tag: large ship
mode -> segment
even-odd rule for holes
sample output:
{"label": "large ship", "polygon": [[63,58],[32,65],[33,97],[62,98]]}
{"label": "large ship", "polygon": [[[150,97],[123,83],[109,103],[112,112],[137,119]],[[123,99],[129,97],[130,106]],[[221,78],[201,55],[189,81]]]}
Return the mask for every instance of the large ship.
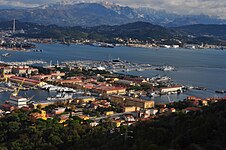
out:
{"label": "large ship", "polygon": [[100,42],[95,42],[97,43],[90,43],[91,46],[100,47],[110,48],[114,48],[114,45],[112,44]]}
{"label": "large ship", "polygon": [[157,68],[157,70],[166,71],[174,71],[175,69],[175,67],[166,65],[163,66],[159,68]]}
{"label": "large ship", "polygon": [[73,98],[73,94],[61,93],[57,94],[56,96],[52,97],[48,97],[47,100],[53,100],[55,101],[60,100],[68,100]]}
{"label": "large ship", "polygon": [[151,81],[164,82],[170,81],[172,79],[170,77],[166,76],[157,75],[153,77],[149,80]]}

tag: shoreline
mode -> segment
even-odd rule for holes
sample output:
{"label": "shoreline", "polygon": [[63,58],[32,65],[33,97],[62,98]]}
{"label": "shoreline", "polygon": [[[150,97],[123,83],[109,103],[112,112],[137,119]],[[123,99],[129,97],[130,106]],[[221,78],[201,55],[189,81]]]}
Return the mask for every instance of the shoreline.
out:
{"label": "shoreline", "polygon": [[[111,47],[111,49],[115,47],[120,47],[135,48],[152,49],[156,50],[157,52],[160,49],[178,49],[195,50],[211,50],[224,51],[226,50],[226,46],[222,49],[218,46],[214,47],[210,47],[196,48],[177,47],[169,46],[166,47],[162,46],[152,46],[144,44],[130,44],[132,45],[124,44],[115,44],[115,46],[113,47]],[[28,49],[22,48],[24,49],[18,48],[10,48],[0,47],[0,51],[7,51],[24,52],[33,52],[33,50],[32,49]],[[109,49],[110,47],[95,46],[89,45],[91,44],[81,43],[70,43],[69,48],[71,44],[72,45],[78,45],[85,46],[96,47],[105,49]],[[37,42],[35,44],[53,45],[55,44],[66,45],[61,43],[60,42],[54,43],[43,43]]]}
{"label": "shoreline", "polygon": [[4,47],[0,48],[0,51],[10,51],[23,52],[31,52],[31,50],[27,49],[20,49],[6,48],[2,48]]}

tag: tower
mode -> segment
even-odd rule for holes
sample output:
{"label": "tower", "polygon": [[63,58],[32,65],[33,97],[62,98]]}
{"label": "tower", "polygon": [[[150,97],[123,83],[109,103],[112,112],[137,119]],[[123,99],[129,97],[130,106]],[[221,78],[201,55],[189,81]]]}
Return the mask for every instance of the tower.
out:
{"label": "tower", "polygon": [[57,63],[56,67],[59,67],[59,61],[57,59]]}
{"label": "tower", "polygon": [[49,66],[51,69],[52,65],[52,60],[50,60],[50,64]]}
{"label": "tower", "polygon": [[12,33],[15,33],[16,29],[16,21],[17,20],[13,19],[13,28]]}

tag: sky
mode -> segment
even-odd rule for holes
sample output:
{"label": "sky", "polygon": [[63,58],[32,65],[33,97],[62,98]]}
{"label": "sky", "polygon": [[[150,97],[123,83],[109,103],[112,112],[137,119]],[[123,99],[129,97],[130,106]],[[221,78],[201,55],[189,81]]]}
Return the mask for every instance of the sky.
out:
{"label": "sky", "polygon": [[[205,14],[213,16],[218,16],[222,18],[226,19],[226,0],[105,0],[112,3],[116,3],[124,6],[141,7],[148,7],[160,10],[163,10],[179,14]],[[1,6],[5,6],[26,7],[35,7],[41,5],[50,3],[54,3],[62,1],[62,0],[0,0],[0,4]],[[64,0],[66,2],[99,2],[104,0]]]}

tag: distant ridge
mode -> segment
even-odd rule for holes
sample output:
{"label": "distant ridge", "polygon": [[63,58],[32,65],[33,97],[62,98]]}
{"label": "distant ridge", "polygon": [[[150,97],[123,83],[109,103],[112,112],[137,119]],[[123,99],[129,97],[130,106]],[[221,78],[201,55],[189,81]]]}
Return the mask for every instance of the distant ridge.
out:
{"label": "distant ridge", "polygon": [[14,18],[18,20],[46,25],[55,24],[59,26],[78,26],[89,27],[103,25],[120,25],[133,22],[139,21],[148,22],[157,25],[168,27],[172,27],[185,25],[198,24],[226,24],[226,20],[219,19],[218,17],[212,17],[205,15],[179,15],[171,13],[164,11],[155,10],[150,8],[135,8],[117,5],[118,4],[104,3],[79,3],[71,4],[65,3],[55,4],[45,5],[33,8],[0,9],[0,13],[5,15],[0,16],[0,20],[10,20]]}
{"label": "distant ridge", "polygon": [[[92,27],[83,27],[79,26],[71,27],[62,27],[55,25],[51,25],[45,26],[45,25],[16,21],[16,27],[17,31],[22,30],[26,32],[23,34],[18,34],[14,36],[18,36],[32,38],[43,38],[66,39],[71,39],[78,40],[87,39],[99,41],[103,41],[107,42],[114,43],[116,38],[129,39],[129,38],[133,39],[137,39],[144,42],[147,41],[161,41],[161,43],[170,44],[180,44],[179,40],[184,43],[195,43],[200,44],[204,43],[222,45],[226,45],[226,41],[225,34],[226,25],[193,25],[177,27],[170,28],[166,28],[158,25],[154,25],[150,23],[146,22],[139,21],[137,22],[120,25],[108,26],[110,25],[104,25]],[[12,30],[12,21],[7,21],[5,22],[0,22],[0,30]],[[163,38],[165,42],[162,41]]]}
{"label": "distant ridge", "polygon": [[206,25],[201,24],[198,24],[194,25],[190,25],[173,28],[176,30],[180,30],[178,31],[185,32],[187,34],[195,36],[202,36],[217,37],[223,39],[225,39],[226,41],[226,24],[224,25],[218,25],[214,24]]}

